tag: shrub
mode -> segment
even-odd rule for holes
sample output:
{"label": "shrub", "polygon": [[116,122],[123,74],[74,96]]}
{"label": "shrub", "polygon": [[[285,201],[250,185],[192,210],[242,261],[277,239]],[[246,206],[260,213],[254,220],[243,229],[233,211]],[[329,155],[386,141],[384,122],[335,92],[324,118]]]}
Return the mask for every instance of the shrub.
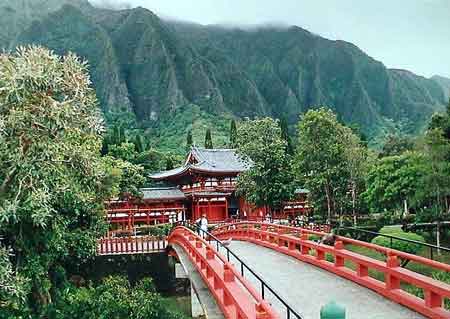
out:
{"label": "shrub", "polygon": [[105,278],[102,283],[95,287],[85,287],[77,288],[73,286],[66,289],[56,304],[49,311],[48,318],[68,319],[71,318],[86,319],[95,318],[110,318],[157,319],[182,319],[183,315],[165,307],[162,297],[156,291],[153,281],[149,278],[145,278],[132,287],[126,278],[117,276]]}
{"label": "shrub", "polygon": [[[404,252],[416,255],[422,249],[422,245],[418,243],[413,243],[405,241],[398,239],[392,239],[392,247],[391,244],[391,238],[382,236],[376,236],[371,242],[374,244],[381,246],[398,250]],[[425,243],[425,239],[421,236],[417,234],[413,233],[407,233],[400,230],[402,229],[395,228],[391,229],[384,227],[380,232],[387,235],[393,236],[404,239],[416,241],[421,243]],[[409,262],[405,259],[402,263],[403,268]]]}

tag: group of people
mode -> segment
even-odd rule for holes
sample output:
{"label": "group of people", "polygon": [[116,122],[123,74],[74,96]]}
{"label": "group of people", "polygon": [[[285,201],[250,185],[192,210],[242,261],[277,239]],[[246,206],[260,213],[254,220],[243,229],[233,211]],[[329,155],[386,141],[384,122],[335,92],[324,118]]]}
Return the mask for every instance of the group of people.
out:
{"label": "group of people", "polygon": [[303,227],[310,224],[314,224],[314,220],[313,217],[309,217],[306,215],[298,215],[294,218],[293,216],[289,215],[288,218],[288,223],[293,226],[298,227]]}

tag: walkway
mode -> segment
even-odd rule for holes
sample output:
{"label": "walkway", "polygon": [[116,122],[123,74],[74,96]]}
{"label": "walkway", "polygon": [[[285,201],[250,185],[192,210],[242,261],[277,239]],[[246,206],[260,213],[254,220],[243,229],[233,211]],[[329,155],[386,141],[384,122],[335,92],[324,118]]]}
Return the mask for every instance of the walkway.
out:
{"label": "walkway", "polygon": [[[331,301],[335,301],[345,306],[347,310],[347,319],[417,319],[425,317],[391,301],[370,290],[348,280],[339,277],[331,273],[270,249],[249,243],[238,241],[233,241],[229,248],[241,258],[270,285],[305,319],[315,319],[319,318],[320,307]],[[265,292],[267,299],[280,314],[282,319],[287,317],[282,306],[271,297],[269,292]],[[260,292],[261,290],[252,274],[246,273],[246,277]],[[231,259],[231,262],[238,266],[238,264]]]}

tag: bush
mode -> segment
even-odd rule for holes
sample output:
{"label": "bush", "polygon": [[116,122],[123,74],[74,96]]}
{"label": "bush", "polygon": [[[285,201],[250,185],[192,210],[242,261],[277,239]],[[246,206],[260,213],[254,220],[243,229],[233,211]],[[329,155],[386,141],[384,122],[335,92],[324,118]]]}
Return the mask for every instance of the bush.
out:
{"label": "bush", "polygon": [[60,297],[56,305],[49,309],[48,318],[68,319],[75,318],[81,319],[100,318],[110,318],[157,319],[179,319],[184,318],[182,314],[166,308],[162,298],[156,291],[153,281],[149,278],[145,278],[132,287],[127,279],[123,277],[113,276],[105,279],[101,284],[96,287],[84,287],[78,288],[71,286],[64,291]]}
{"label": "bush", "polygon": [[[382,236],[376,236],[371,242],[374,244],[385,247],[394,249],[415,255],[419,253],[423,246],[418,243],[412,243],[398,239],[392,239],[392,248],[391,245],[391,238]],[[387,228],[385,227],[381,229],[380,233],[401,238],[404,239],[416,241],[421,243],[425,243],[425,239],[421,236],[415,233],[407,233],[398,228]],[[406,260],[402,262],[402,266],[407,266],[405,265],[409,262]]]}

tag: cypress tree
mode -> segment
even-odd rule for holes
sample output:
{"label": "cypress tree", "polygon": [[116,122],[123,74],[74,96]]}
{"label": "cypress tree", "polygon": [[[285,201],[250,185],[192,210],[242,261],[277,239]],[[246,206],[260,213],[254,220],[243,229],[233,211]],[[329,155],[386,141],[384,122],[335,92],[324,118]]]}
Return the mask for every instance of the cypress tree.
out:
{"label": "cypress tree", "polygon": [[120,130],[118,125],[116,123],[113,127],[112,134],[111,138],[109,142],[111,144],[116,144],[116,145],[120,144]]}
{"label": "cypress tree", "polygon": [[236,143],[237,139],[237,129],[236,122],[233,118],[231,121],[230,128],[229,139],[229,143],[231,148],[235,148],[237,147]]}
{"label": "cypress tree", "polygon": [[291,138],[289,134],[287,121],[285,117],[282,117],[280,121],[281,136],[286,142],[286,153],[290,155],[292,155],[294,152]]}
{"label": "cypress tree", "polygon": [[190,129],[187,134],[186,141],[186,151],[189,151],[192,145],[193,145],[193,141],[192,132]]}
{"label": "cypress tree", "polygon": [[206,132],[205,139],[205,148],[208,149],[212,149],[213,147],[213,145],[211,133],[211,129],[209,127]]}
{"label": "cypress tree", "polygon": [[166,160],[166,170],[170,170],[174,168],[174,164],[171,156],[168,156]]}
{"label": "cypress tree", "polygon": [[120,125],[119,128],[119,143],[117,144],[125,143],[127,139],[126,134],[125,128],[124,125]]}
{"label": "cypress tree", "polygon": [[144,143],[141,135],[137,134],[135,137],[134,143],[136,151],[139,153],[141,153],[145,151]]}

